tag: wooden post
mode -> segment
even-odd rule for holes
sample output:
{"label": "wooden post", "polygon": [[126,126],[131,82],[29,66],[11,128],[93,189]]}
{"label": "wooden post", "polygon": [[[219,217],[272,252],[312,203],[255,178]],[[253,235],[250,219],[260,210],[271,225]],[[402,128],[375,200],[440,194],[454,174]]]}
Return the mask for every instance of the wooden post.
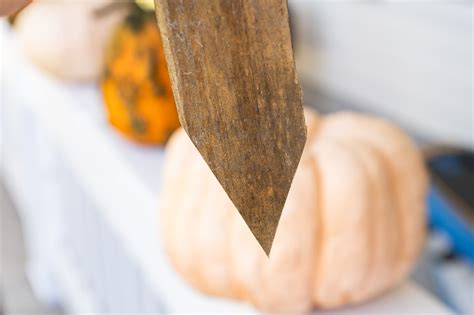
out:
{"label": "wooden post", "polygon": [[300,89],[296,75],[290,35],[287,4],[287,0],[155,0],[155,6],[181,123],[195,145],[246,222],[265,252],[269,254],[280,216],[306,141],[306,133]]}

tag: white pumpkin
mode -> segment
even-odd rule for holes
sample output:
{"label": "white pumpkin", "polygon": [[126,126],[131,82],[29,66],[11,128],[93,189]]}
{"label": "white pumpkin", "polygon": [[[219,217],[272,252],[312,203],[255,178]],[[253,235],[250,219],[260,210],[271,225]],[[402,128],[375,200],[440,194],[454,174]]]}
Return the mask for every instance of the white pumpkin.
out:
{"label": "white pumpkin", "polygon": [[425,239],[425,196],[427,189],[427,175],[421,154],[404,133],[390,123],[372,116],[353,113],[341,113],[320,117],[311,112],[306,112],[308,131],[307,142],[281,217],[269,259],[266,255],[184,131],[180,129],[171,139],[168,146],[160,212],[162,241],[172,263],[180,274],[194,286],[205,293],[247,301],[265,311],[293,313],[309,311],[314,308],[330,308],[363,301],[378,295],[401,282],[412,267]]}
{"label": "white pumpkin", "polygon": [[[102,70],[105,46],[117,26],[121,22],[128,10],[128,6],[121,2],[110,0],[76,1],[45,0],[36,0],[20,13],[15,23],[17,39],[22,50],[27,57],[40,68],[61,79],[76,81],[88,81],[98,79]],[[113,10],[102,10],[108,6],[115,4],[122,3],[120,7],[116,5]]]}

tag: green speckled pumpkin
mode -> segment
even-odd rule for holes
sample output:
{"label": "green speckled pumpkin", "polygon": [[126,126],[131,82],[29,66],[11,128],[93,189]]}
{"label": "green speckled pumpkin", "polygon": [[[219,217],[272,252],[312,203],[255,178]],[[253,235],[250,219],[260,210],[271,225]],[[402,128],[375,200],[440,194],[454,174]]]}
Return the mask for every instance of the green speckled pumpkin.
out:
{"label": "green speckled pumpkin", "polygon": [[110,123],[125,136],[139,143],[154,144],[164,144],[173,131],[179,127],[179,123],[159,30],[153,12],[146,12],[136,6],[119,27],[112,39],[107,50],[104,70],[101,82],[101,87]]}

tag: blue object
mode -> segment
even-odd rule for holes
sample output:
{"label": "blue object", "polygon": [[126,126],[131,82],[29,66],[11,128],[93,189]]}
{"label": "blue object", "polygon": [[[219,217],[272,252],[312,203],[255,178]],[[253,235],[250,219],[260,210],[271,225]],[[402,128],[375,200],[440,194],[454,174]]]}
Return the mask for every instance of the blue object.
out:
{"label": "blue object", "polygon": [[429,219],[429,224],[431,228],[445,233],[451,241],[452,247],[454,252],[464,257],[472,264],[474,264],[474,233],[469,226],[456,212],[455,208],[442,193],[433,184],[428,197]]}

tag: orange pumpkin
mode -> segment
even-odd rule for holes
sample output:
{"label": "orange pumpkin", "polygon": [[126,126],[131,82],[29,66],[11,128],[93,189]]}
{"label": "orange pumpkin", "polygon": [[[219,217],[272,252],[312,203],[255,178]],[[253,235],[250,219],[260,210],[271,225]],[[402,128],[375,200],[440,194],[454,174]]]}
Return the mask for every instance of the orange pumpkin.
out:
{"label": "orange pumpkin", "polygon": [[177,271],[196,288],[208,294],[246,301],[265,311],[290,313],[307,312],[314,308],[331,308],[367,300],[399,284],[406,276],[415,262],[425,237],[425,196],[427,189],[427,176],[421,154],[406,135],[396,127],[381,119],[367,115],[351,113],[339,113],[324,117],[308,112],[306,118],[308,129],[307,142],[281,217],[270,254],[268,258],[202,158],[183,130],[177,131],[168,144],[160,213],[161,238],[166,252]]}
{"label": "orange pumpkin", "polygon": [[163,51],[161,38],[154,14],[150,12],[146,12],[135,6],[133,10],[118,29],[107,50],[105,65],[101,86],[102,92],[110,123],[125,136],[139,143],[158,144],[164,143],[179,125],[178,117],[175,105],[167,67]]}

